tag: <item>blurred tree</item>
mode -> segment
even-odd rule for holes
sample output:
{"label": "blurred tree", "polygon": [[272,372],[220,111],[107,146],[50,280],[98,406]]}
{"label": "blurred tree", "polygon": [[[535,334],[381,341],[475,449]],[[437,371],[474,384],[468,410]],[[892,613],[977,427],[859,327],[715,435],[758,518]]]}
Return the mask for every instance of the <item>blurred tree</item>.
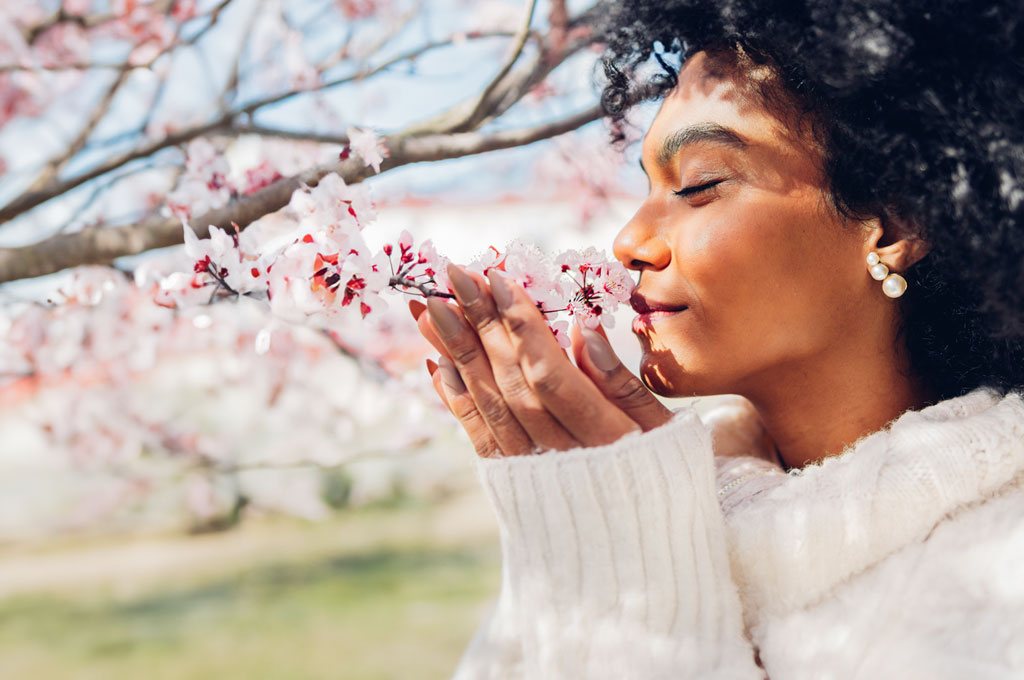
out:
{"label": "blurred tree", "polygon": [[[171,505],[183,506],[192,527],[227,528],[252,509],[282,511],[314,519],[333,508],[372,498],[371,486],[388,490],[388,468],[369,465],[357,476],[352,463],[427,448],[450,433],[420,392],[433,396],[428,383],[401,374],[423,360],[419,338],[408,319],[383,316],[363,329],[337,322],[292,326],[253,300],[233,296],[234,305],[204,305],[213,296],[199,289],[200,308],[152,305],[163,276],[195,262],[168,264],[154,253],[131,261],[117,260],[181,242],[183,218],[204,238],[212,225],[261,243],[281,235],[295,216],[293,193],[307,185],[331,193],[339,175],[349,186],[413,163],[432,162],[517,147],[572,131],[601,117],[592,76],[601,37],[602,0],[576,9],[564,1],[466,0],[41,0],[26,6],[0,5],[0,245],[0,284],[74,269],[44,305],[17,299],[0,307],[0,528],[0,537],[107,526],[123,508],[133,508],[151,525],[175,524]],[[593,154],[564,138],[530,171],[535,185],[568,187],[592,211],[615,178],[616,160],[596,145]],[[442,491],[452,469],[432,458],[431,476],[415,483]],[[357,186],[350,194],[363,222],[373,219],[369,196]]]}
{"label": "blurred tree", "polygon": [[[493,0],[473,4],[404,3],[400,0],[331,0],[292,2],[285,0],[49,0],[24,8],[5,3],[0,13],[0,143],[0,237],[19,245],[0,249],[0,282],[44,275],[82,264],[108,264],[118,258],[181,242],[180,217],[168,209],[168,200],[187,174],[182,149],[192,140],[206,140],[218,154],[240,136],[268,142],[256,153],[232,163],[236,180],[225,199],[190,217],[201,238],[209,225],[242,228],[284,206],[299,185],[315,185],[326,173],[337,172],[350,184],[365,179],[371,171],[358,160],[324,156],[325,145],[349,146],[346,127],[389,127],[374,117],[399,123],[382,137],[388,154],[379,167],[382,173],[411,163],[435,161],[523,145],[572,130],[601,116],[594,91],[581,108],[577,91],[553,107],[568,112],[529,124],[516,124],[515,105],[527,99],[558,99],[560,91],[548,76],[578,55],[590,56],[600,39],[601,3],[572,14],[563,0],[548,2],[544,18],[535,0],[519,6]],[[416,73],[417,62],[440,53],[448,63],[474,67],[455,83]],[[490,59],[481,47],[508,46],[503,59]],[[406,81],[386,81],[384,93],[372,85],[406,69]],[[376,100],[389,89],[405,96],[389,104]],[[370,119],[351,120],[362,109]]]}

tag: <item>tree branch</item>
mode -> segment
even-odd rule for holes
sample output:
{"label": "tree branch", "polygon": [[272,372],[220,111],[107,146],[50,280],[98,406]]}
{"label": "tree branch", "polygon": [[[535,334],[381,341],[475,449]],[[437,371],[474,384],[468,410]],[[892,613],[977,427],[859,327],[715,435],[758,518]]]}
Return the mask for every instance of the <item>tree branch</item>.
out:
{"label": "tree branch", "polygon": [[[155,61],[155,57],[146,64],[135,65],[121,61],[105,62],[101,61],[71,62],[60,64],[42,64],[6,63],[0,64],[0,72],[25,71],[42,71],[46,72],[77,71],[96,69],[127,71],[137,68],[148,68]],[[23,36],[30,36],[29,45],[47,30],[61,23],[75,23],[86,29],[94,28],[104,23],[111,22],[119,18],[113,14],[84,17],[68,15],[61,9],[45,22],[34,27],[29,27],[23,30]],[[222,0],[218,5],[210,9],[203,17],[209,18],[210,22],[185,41],[177,40],[183,25],[178,25],[175,40],[159,52],[158,57],[183,45],[193,45],[216,24],[222,12],[233,0]],[[166,1],[162,6],[169,10],[171,3]]]}
{"label": "tree branch", "polygon": [[[102,96],[100,101],[79,133],[60,156],[49,161],[28,190],[18,198],[46,195],[54,187],[67,186],[63,183],[55,183],[57,176],[78,153],[85,149],[89,138],[109,110],[114,98],[135,68],[149,69],[161,57],[173,51],[182,44],[191,44],[217,23],[222,13],[233,0],[223,0],[208,13],[209,23],[189,40],[183,43],[179,42],[182,26],[177,27],[173,40],[144,64],[134,65],[127,61],[122,63],[114,80]],[[166,84],[165,78],[154,97],[153,104],[155,106]],[[10,218],[3,216],[3,211],[19,199],[15,199],[13,203],[0,210],[0,224]],[[149,116],[142,129],[148,125]],[[52,197],[61,195],[66,189]]]}
{"label": "tree branch", "polygon": [[570,56],[589,44],[592,40],[588,37],[579,39],[568,45],[561,46],[557,52],[546,50],[543,46],[539,54],[528,64],[523,65],[506,74],[491,91],[485,101],[476,95],[431,118],[416,124],[409,129],[410,134],[429,134],[443,132],[462,132],[477,128],[486,122],[500,115],[518,101],[535,85],[539,83]]}
{"label": "tree branch", "polygon": [[[50,274],[69,267],[87,264],[108,264],[116,258],[181,243],[183,238],[180,220],[172,217],[157,217],[133,225],[113,227],[91,227],[76,233],[58,235],[28,246],[0,249],[0,283]],[[499,149],[518,147],[571,131],[602,116],[600,106],[593,106],[587,110],[557,121],[526,129],[498,132],[486,135],[477,132],[417,136],[397,135],[386,140],[390,155],[382,164],[382,172],[408,164],[462,157]],[[254,194],[240,198],[228,205],[197,217],[191,221],[200,237],[207,237],[209,225],[228,229],[233,222],[243,228],[267,214],[277,211],[288,204],[294,191],[304,185],[314,186],[327,174],[337,172],[348,184],[362,181],[372,173],[359,158],[351,158],[345,161],[313,169],[279,181]]]}
{"label": "tree branch", "polygon": [[530,34],[530,28],[538,0],[528,0],[529,4],[515,42],[514,48],[498,72],[483,90],[466,119],[453,127],[453,131],[460,132],[475,129],[482,118],[481,114],[485,108],[491,95],[509,73],[521,55]]}
{"label": "tree branch", "polygon": [[38,71],[47,72],[82,71],[97,69],[121,71],[128,69],[123,62],[70,62],[65,64],[45,65],[26,64],[16,63],[8,63],[0,64],[0,73],[17,71],[34,72]]}
{"label": "tree branch", "polygon": [[[43,187],[30,189],[0,208],[0,225],[48,201],[136,160],[142,159],[168,148],[184,144],[197,137],[230,128],[233,120],[244,115],[250,115],[258,109],[304,93],[317,91],[369,78],[402,61],[414,59],[427,51],[454,43],[454,36],[446,39],[432,42],[410,50],[366,71],[359,72],[324,83],[312,89],[290,91],[251,102],[243,107],[225,114],[208,123],[171,134],[165,138],[153,141],[134,150],[111,157],[89,170],[73,177],[55,181]],[[497,31],[488,33],[475,33],[473,38],[483,38],[509,35],[508,32]],[[424,128],[424,132],[432,131]]]}
{"label": "tree branch", "polygon": [[227,131],[234,135],[252,134],[260,136],[299,141],[314,142],[322,144],[328,144],[349,145],[348,135],[342,134],[318,133],[279,129],[258,125],[237,124],[232,126]]}
{"label": "tree branch", "polygon": [[199,136],[213,132],[228,126],[230,122],[229,117],[222,117],[210,123],[173,134],[132,151],[117,155],[98,165],[92,169],[74,177],[56,181],[40,190],[26,192],[0,209],[0,223],[7,221],[43,203],[136,160],[148,157],[164,149],[184,144]]}
{"label": "tree branch", "polygon": [[[285,100],[306,93],[324,90],[345,84],[361,81],[376,75],[399,63],[410,60],[414,60],[428,51],[453,44],[456,38],[453,36],[431,42],[409,50],[390,59],[372,68],[361,70],[355,73],[325,82],[313,88],[298,90],[291,90],[251,102],[236,111],[236,115],[250,114],[259,109]],[[513,34],[506,31],[477,32],[468,37],[479,39],[493,37],[506,37]]]}
{"label": "tree branch", "polygon": [[37,191],[50,184],[53,180],[67,165],[69,161],[85,147],[89,137],[109,110],[114,98],[128,78],[131,70],[125,69],[120,71],[111,84],[104,93],[81,129],[60,156],[53,159],[47,164],[30,187],[29,191]]}

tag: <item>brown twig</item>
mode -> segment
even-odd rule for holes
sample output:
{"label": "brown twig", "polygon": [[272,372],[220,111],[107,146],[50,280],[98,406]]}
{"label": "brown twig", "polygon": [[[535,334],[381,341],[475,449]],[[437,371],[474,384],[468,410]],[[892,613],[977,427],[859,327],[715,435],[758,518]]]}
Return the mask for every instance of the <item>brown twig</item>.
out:
{"label": "brown twig", "polygon": [[[422,45],[395,57],[371,69],[323,83],[317,87],[305,90],[294,90],[250,102],[241,108],[222,115],[210,122],[177,132],[127,152],[111,157],[89,170],[73,177],[54,181],[44,187],[28,190],[0,209],[0,224],[16,217],[79,186],[139,159],[145,158],[165,149],[184,144],[196,138],[207,134],[229,130],[236,119],[250,115],[257,110],[301,94],[318,91],[369,78],[400,62],[413,59],[432,49],[451,44],[455,37]],[[474,34],[474,37],[483,38],[507,34],[503,32]],[[314,134],[304,138],[314,138]]]}
{"label": "brown twig", "polygon": [[483,90],[471,111],[464,121],[454,127],[452,131],[463,131],[475,129],[483,118],[482,114],[486,107],[493,92],[498,88],[517,62],[522,53],[530,34],[530,27],[536,8],[537,0],[529,0],[523,21],[517,34],[513,49],[497,73]]}
{"label": "brown twig", "polygon": [[435,288],[430,288],[423,282],[419,282],[400,276],[394,276],[389,279],[389,285],[397,290],[399,287],[406,288],[413,288],[419,291],[425,297],[439,297],[443,298],[454,299],[454,295],[439,290]]}
{"label": "brown twig", "polygon": [[[157,217],[135,225],[87,228],[72,234],[61,234],[28,246],[0,249],[0,283],[53,273],[69,267],[87,264],[107,264],[120,257],[180,243],[183,238],[180,220],[172,217]],[[602,111],[598,105],[579,113],[536,127],[485,134],[475,132],[409,137],[398,135],[387,140],[390,156],[382,162],[381,172],[408,164],[462,157],[499,149],[517,147],[568,132],[601,117]],[[372,173],[357,157],[334,164],[312,169],[291,177],[282,179],[259,191],[191,220],[199,237],[207,237],[209,225],[228,229],[233,222],[243,228],[260,218],[287,205],[294,191],[304,185],[314,186],[327,174],[336,172],[348,183],[360,182]]]}
{"label": "brown twig", "polygon": [[37,191],[49,184],[67,165],[74,156],[84,149],[90,136],[108,112],[115,96],[127,80],[130,70],[121,70],[104,93],[79,132],[59,157],[52,159],[45,167],[30,187],[29,191]]}

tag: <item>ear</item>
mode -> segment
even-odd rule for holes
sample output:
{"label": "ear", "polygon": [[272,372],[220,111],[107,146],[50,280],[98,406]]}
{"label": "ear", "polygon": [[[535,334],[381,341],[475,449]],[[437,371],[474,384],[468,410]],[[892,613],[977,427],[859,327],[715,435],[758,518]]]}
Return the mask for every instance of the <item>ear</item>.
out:
{"label": "ear", "polygon": [[871,221],[875,224],[868,230],[864,244],[864,259],[872,251],[877,253],[880,259],[892,271],[898,273],[904,272],[928,253],[930,246],[921,234],[921,230],[914,222],[887,210],[882,216]]}

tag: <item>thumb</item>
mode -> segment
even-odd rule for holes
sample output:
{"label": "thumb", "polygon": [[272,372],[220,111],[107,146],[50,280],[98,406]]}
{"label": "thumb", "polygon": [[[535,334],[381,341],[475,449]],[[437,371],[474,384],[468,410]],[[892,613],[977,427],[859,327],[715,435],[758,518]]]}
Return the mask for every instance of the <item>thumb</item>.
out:
{"label": "thumb", "polygon": [[577,364],[605,396],[610,401],[624,412],[645,431],[653,429],[669,421],[673,415],[643,384],[640,379],[627,369],[617,357],[603,333],[578,326],[572,330],[573,349]]}

